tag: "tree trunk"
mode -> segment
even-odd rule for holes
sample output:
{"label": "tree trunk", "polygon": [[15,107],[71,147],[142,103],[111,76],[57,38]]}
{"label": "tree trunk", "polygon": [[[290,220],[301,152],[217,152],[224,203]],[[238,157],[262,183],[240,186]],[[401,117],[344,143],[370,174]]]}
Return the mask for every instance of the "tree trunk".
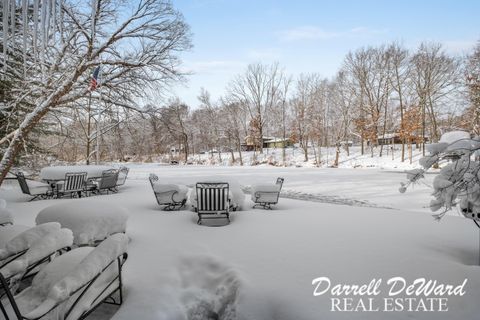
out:
{"label": "tree trunk", "polygon": [[240,165],[243,166],[243,161],[241,147],[241,141],[238,137],[237,141],[237,145],[239,156]]}
{"label": "tree trunk", "polygon": [[336,154],[334,163],[334,167],[337,168],[339,164],[340,147],[340,144],[337,144],[336,147]]}

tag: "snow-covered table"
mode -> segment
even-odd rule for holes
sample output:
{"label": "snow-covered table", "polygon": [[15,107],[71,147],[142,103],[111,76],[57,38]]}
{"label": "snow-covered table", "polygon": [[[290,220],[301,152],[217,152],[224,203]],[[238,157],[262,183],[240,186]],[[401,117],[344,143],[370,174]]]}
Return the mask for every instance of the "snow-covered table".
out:
{"label": "snow-covered table", "polygon": [[74,237],[74,244],[79,245],[93,244],[97,241],[101,241],[110,235],[117,233],[121,233],[126,231],[126,225],[128,217],[128,211],[122,207],[109,202],[97,200],[82,201],[80,200],[71,200],[47,207],[40,211],[36,218],[36,225],[49,222],[58,222],[62,227],[72,230]]}
{"label": "snow-covered table", "polygon": [[101,177],[103,171],[112,169],[114,168],[110,166],[100,165],[81,165],[77,166],[55,166],[42,168],[40,172],[40,178],[45,181],[57,181],[64,180],[66,173],[70,173],[87,172],[87,179],[93,179]]}

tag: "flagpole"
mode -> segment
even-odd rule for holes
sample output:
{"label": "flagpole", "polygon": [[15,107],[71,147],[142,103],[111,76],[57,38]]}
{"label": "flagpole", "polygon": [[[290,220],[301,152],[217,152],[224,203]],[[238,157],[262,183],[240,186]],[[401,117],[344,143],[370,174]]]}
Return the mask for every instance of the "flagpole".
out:
{"label": "flagpole", "polygon": [[[101,88],[99,88],[99,99],[98,112],[96,122],[96,164],[98,165],[100,162],[100,128],[101,124],[100,126],[101,109],[101,105],[102,101],[101,97]],[[97,77],[97,83],[100,83],[100,71]],[[100,64],[100,68],[101,70],[101,66]]]}
{"label": "flagpole", "polygon": [[89,161],[90,156],[91,128],[91,104],[92,94],[92,90],[89,90],[89,96],[87,114],[88,112],[87,129],[87,142],[86,161],[86,165],[89,165],[90,161],[90,159]]}

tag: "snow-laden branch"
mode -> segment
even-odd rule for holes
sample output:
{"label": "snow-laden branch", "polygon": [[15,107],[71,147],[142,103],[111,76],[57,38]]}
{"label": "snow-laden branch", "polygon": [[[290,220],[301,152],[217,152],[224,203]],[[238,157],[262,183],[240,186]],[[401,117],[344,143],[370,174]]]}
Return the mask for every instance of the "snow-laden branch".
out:
{"label": "snow-laden branch", "polygon": [[463,214],[472,213],[480,213],[480,137],[471,138],[467,132],[457,131],[444,134],[439,143],[434,143],[427,146],[429,155],[420,159],[420,165],[424,168],[411,170],[407,172],[407,183],[401,183],[400,192],[405,192],[408,186],[418,182],[423,178],[426,171],[436,164],[442,166],[438,175],[434,178],[433,185],[434,192],[433,193],[434,198],[430,203],[430,209],[435,212],[443,208],[442,212],[434,215],[435,219],[440,219],[450,210],[458,204]]}

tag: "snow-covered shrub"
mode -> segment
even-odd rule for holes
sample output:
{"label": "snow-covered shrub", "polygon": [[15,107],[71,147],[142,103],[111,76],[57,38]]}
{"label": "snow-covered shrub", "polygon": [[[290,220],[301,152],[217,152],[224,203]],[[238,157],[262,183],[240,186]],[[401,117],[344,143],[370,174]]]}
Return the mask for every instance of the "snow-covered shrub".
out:
{"label": "snow-covered shrub", "polygon": [[463,214],[480,214],[480,163],[479,159],[480,141],[480,137],[471,138],[467,132],[459,131],[453,131],[443,135],[438,143],[431,144],[426,147],[430,154],[420,159],[419,163],[424,168],[407,171],[407,183],[401,183],[400,192],[405,192],[408,186],[417,182],[424,177],[424,173],[436,163],[443,164],[439,174],[434,178],[433,185],[433,198],[430,203],[430,207],[433,212],[443,209],[440,213],[433,215],[438,219],[442,218],[447,211],[458,205]]}

